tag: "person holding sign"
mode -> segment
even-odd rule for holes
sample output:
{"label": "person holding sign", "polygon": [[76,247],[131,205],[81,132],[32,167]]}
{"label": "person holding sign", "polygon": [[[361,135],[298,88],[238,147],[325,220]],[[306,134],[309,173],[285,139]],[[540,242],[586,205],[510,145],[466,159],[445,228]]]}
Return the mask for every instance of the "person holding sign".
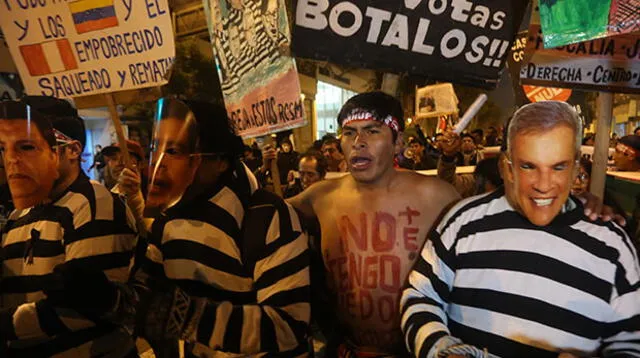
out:
{"label": "person holding sign", "polygon": [[290,203],[310,218],[318,217],[321,231],[321,251],[333,305],[327,312],[317,314],[321,318],[337,317],[337,322],[328,322],[328,331],[334,331],[339,341],[338,353],[326,352],[330,356],[337,354],[345,357],[351,354],[366,354],[370,357],[385,356],[402,356],[406,354],[399,326],[400,318],[398,311],[401,286],[413,263],[428,232],[442,210],[460,198],[454,188],[441,180],[408,171],[397,171],[394,167],[394,156],[401,149],[404,124],[402,108],[398,100],[380,91],[355,95],[344,104],[337,118],[342,129],[341,146],[351,174],[336,180],[327,180],[314,184],[299,195],[290,199]]}
{"label": "person holding sign", "polygon": [[[238,355],[281,354],[287,358],[308,353],[307,334],[310,315],[308,246],[307,237],[293,208],[274,195],[258,188],[256,180],[240,160],[244,145],[231,127],[224,107],[202,102],[162,99],[158,101],[151,159],[149,190],[144,214],[154,217],[145,251],[140,249],[132,273],[133,279],[127,287],[110,284],[103,287],[105,291],[117,292],[122,299],[112,301],[108,309],[96,310],[93,314],[112,321],[134,326],[138,335],[149,341],[158,356],[167,356],[176,345],[167,342],[186,340],[186,357],[214,356],[225,353]],[[90,291],[82,295],[87,302],[96,299]]]}
{"label": "person holding sign", "polygon": [[575,111],[564,102],[546,101],[523,106],[514,115],[508,126],[504,188],[485,195],[464,200],[447,213],[425,245],[402,294],[402,327],[405,340],[412,355],[418,357],[486,356],[515,357],[575,357],[580,356],[623,357],[640,357],[640,268],[637,254],[626,232],[613,222],[593,221],[586,216],[583,205],[570,191],[578,170],[582,124]]}
{"label": "person holding sign", "polygon": [[[69,103],[51,98],[31,98],[24,99],[51,114],[57,127],[66,131],[68,135],[54,128],[48,118],[24,102],[13,101],[0,103],[0,148],[16,210],[11,213],[2,237],[3,260],[1,281],[0,344],[8,346],[7,357],[55,357],[137,356],[136,347],[129,333],[120,326],[101,321],[95,316],[82,313],[82,306],[101,307],[112,297],[100,288],[111,280],[123,282],[128,278],[128,269],[135,241],[133,218],[126,206],[101,185],[91,182],[80,172],[79,159],[82,141],[69,137],[76,134],[79,117],[69,110]],[[67,284],[67,280],[75,280],[79,284],[64,295],[58,294]],[[78,274],[61,279],[58,273],[72,269]],[[80,299],[87,290],[96,295],[95,299],[88,301]]]}

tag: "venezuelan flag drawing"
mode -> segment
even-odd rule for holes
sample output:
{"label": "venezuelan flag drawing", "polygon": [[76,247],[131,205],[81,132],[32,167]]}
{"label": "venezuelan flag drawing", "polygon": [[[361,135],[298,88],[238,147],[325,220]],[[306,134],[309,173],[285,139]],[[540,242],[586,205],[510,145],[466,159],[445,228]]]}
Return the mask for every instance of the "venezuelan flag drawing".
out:
{"label": "venezuelan flag drawing", "polygon": [[114,0],[80,0],[69,3],[69,6],[77,33],[80,34],[117,26],[118,22],[115,11]]}
{"label": "venezuelan flag drawing", "polygon": [[20,46],[19,49],[31,76],[38,76],[70,70],[77,69],[78,65],[69,42],[66,38],[42,43]]}

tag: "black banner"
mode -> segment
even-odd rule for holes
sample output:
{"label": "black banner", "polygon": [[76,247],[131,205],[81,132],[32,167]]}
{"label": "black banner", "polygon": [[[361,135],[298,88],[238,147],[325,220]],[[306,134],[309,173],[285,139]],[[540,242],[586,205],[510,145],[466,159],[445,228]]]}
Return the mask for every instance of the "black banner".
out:
{"label": "black banner", "polygon": [[521,22],[528,0],[351,0],[347,1],[327,0],[295,0],[295,22],[292,48],[296,56],[328,61],[351,66],[422,75],[438,80],[491,89],[496,87],[512,42]]}

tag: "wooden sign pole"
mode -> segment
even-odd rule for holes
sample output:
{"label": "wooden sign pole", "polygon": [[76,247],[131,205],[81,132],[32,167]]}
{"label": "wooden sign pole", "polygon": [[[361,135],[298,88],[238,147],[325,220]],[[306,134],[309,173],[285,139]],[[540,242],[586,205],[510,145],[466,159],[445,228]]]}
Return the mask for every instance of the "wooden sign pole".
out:
{"label": "wooden sign pole", "polygon": [[[277,163],[277,155],[276,158],[272,161],[270,170],[273,184],[274,188],[274,191],[278,196],[283,197],[282,185],[280,181],[280,176],[279,169]],[[274,148],[277,148],[277,144],[270,136],[266,136],[266,143]]]}
{"label": "wooden sign pole", "polygon": [[105,94],[105,98],[108,105],[109,110],[116,132],[118,139],[119,146],[121,149],[121,153],[124,159],[125,167],[130,167],[131,163],[129,153],[127,146],[123,128],[118,114],[113,94],[109,93]]}
{"label": "wooden sign pole", "polygon": [[600,92],[598,98],[598,118],[597,123],[593,157],[593,166],[591,174],[590,192],[594,195],[604,199],[605,184],[608,158],[608,151],[613,113],[613,93]]}

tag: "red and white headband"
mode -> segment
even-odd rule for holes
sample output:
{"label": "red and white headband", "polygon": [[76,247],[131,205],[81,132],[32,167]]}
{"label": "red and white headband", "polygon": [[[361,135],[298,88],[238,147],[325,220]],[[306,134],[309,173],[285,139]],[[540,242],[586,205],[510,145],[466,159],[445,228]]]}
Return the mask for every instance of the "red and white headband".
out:
{"label": "red and white headband", "polygon": [[393,132],[397,134],[400,129],[398,119],[390,115],[382,119],[381,119],[370,112],[363,110],[354,110],[344,119],[342,124],[343,126],[347,125],[352,122],[363,121],[377,121],[382,123],[389,127]]}

